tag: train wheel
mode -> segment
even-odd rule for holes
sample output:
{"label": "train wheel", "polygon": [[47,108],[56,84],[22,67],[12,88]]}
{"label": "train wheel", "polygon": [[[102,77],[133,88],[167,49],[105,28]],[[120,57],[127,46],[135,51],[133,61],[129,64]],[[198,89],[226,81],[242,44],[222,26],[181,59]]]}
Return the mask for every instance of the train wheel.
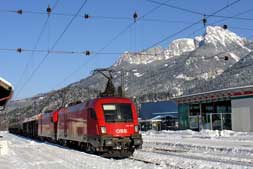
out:
{"label": "train wheel", "polygon": [[91,144],[87,144],[86,150],[88,153],[95,154],[96,152],[96,151],[95,147]]}
{"label": "train wheel", "polygon": [[102,155],[101,153],[101,156],[107,158],[112,158],[121,159],[131,157],[129,156],[133,155],[134,151],[134,149],[129,149],[131,150],[113,150],[106,152],[105,151]]}

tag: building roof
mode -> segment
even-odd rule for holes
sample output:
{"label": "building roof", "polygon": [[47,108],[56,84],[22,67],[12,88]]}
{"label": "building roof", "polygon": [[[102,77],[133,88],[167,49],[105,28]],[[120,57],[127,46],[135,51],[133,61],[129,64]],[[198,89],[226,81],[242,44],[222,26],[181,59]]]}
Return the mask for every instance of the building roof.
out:
{"label": "building roof", "polygon": [[151,122],[162,121],[163,118],[170,117],[174,119],[178,118],[177,117],[177,113],[175,112],[174,112],[171,114],[158,115],[150,119],[141,120],[143,119],[138,120],[141,122]]}
{"label": "building roof", "polygon": [[169,114],[165,115],[160,115],[156,116],[150,120],[156,120],[168,117],[175,118],[177,118],[177,115]]}
{"label": "building roof", "polygon": [[0,82],[6,85],[7,86],[12,88],[13,91],[13,85],[12,84],[1,77],[0,78]]}
{"label": "building roof", "polygon": [[182,96],[174,98],[173,100],[178,101],[176,102],[180,103],[196,102],[210,100],[222,99],[229,100],[233,98],[245,96],[253,96],[253,85],[247,85],[249,86],[244,86],[229,88],[218,90],[211,91],[199,93],[187,95]]}
{"label": "building roof", "polygon": [[0,110],[2,110],[5,106],[8,100],[12,98],[11,97],[13,93],[13,86],[10,84],[12,83],[10,83],[4,79],[0,77]]}
{"label": "building roof", "polygon": [[150,119],[158,115],[170,112],[176,112],[177,110],[177,105],[175,101],[160,101],[162,102],[157,102],[145,103],[141,105],[140,114],[139,114],[142,119]]}

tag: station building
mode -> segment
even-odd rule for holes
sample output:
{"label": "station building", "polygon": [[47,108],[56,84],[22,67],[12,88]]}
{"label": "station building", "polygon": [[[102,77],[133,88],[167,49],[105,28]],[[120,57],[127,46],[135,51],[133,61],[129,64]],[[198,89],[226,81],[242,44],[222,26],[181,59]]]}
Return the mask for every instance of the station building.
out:
{"label": "station building", "polygon": [[139,119],[140,129],[142,131],[154,130],[158,131],[165,130],[177,130],[178,128],[178,113],[176,112],[160,112],[162,113],[157,113],[155,114],[160,114],[150,119],[142,120],[144,119]]}
{"label": "station building", "polygon": [[240,87],[230,88],[219,90],[194,94],[175,98],[178,105],[178,111],[179,129],[186,129],[199,130],[203,129],[218,130],[228,130],[248,132],[253,132],[253,85]]}

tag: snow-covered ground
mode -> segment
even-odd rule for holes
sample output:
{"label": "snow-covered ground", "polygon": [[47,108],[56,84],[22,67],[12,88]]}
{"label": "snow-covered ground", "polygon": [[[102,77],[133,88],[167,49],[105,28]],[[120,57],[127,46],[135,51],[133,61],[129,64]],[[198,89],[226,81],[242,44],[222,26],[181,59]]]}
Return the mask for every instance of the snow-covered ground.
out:
{"label": "snow-covered ground", "polygon": [[[221,132],[205,130],[201,132],[195,132],[188,130],[183,131],[163,131],[159,132],[151,131],[143,133],[144,144],[142,150],[137,150],[131,158],[118,160],[112,159],[107,159],[94,155],[86,154],[86,153],[52,144],[38,142],[13,135],[6,132],[0,132],[0,145],[0,153],[2,148],[6,152],[0,155],[0,169],[59,169],[83,169],[87,168],[98,169],[106,168],[117,169],[135,169],[144,168],[151,169],[155,168],[159,169],[172,168],[221,168],[253,168],[253,133],[246,133],[226,131]],[[1,145],[1,141],[6,143]]]}
{"label": "snow-covered ground", "polygon": [[140,150],[135,153],[135,157],[140,156],[144,152],[145,157],[162,163],[167,162],[165,163],[173,164],[181,168],[238,168],[253,168],[253,133],[249,133],[226,131],[216,131],[204,130],[200,132],[196,132],[189,130],[183,131],[166,131],[158,132],[152,131],[143,133],[143,138],[145,142],[142,150]]}

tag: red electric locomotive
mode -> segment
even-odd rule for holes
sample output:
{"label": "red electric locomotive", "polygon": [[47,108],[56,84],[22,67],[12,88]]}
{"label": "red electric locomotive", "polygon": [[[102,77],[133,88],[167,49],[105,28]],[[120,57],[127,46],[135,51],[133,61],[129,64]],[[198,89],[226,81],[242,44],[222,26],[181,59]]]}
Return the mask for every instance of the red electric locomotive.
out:
{"label": "red electric locomotive", "polygon": [[117,157],[128,156],[132,154],[136,148],[140,148],[142,144],[142,139],[138,129],[138,117],[135,106],[131,100],[126,98],[112,97],[106,97],[104,98],[99,98],[65,108],[61,109],[59,112],[58,123],[58,127],[57,138],[59,142],[64,143],[75,143],[86,149],[87,151],[100,153],[106,156],[115,156]]}
{"label": "red electric locomotive", "polygon": [[40,115],[38,121],[38,136],[41,140],[56,141],[57,139],[57,129],[58,115],[58,111],[48,111]]}
{"label": "red electric locomotive", "polygon": [[108,157],[127,157],[133,154],[134,150],[140,148],[142,144],[142,138],[139,133],[138,124],[138,117],[134,103],[129,98],[115,97],[103,97],[65,107],[58,110],[44,113],[25,119],[19,126],[22,128],[17,130],[15,125],[10,126],[9,130],[14,133],[22,134],[22,135],[43,140],[57,142],[64,145],[75,145],[90,153],[96,153]]}
{"label": "red electric locomotive", "polygon": [[[96,153],[108,157],[127,157],[133,154],[134,150],[140,148],[143,142],[138,127],[138,115],[134,104],[130,99],[122,97],[115,97],[115,90],[111,79],[112,75],[106,76],[106,74],[102,73],[108,80],[105,92],[101,93],[100,97],[89,101],[67,106],[56,111],[50,111],[27,119],[20,124],[14,123],[8,127],[10,132],[17,133],[32,137],[37,137],[43,140],[47,140],[57,142],[66,145],[75,145],[91,153]],[[100,72],[105,70],[101,69]]]}

